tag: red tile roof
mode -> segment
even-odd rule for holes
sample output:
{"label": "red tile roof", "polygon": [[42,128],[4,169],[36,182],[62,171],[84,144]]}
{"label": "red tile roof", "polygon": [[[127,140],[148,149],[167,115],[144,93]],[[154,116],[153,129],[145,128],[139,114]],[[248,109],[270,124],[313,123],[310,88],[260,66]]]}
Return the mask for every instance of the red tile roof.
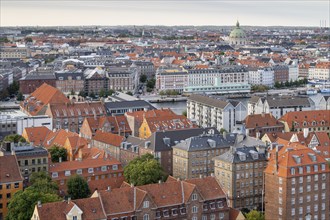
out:
{"label": "red tile roof", "polygon": [[0,156],[0,184],[8,183],[13,182],[19,182],[23,181],[16,157],[15,155],[6,155],[4,156]]}
{"label": "red tile roof", "polygon": [[120,147],[120,144],[124,141],[124,137],[123,137],[119,135],[113,134],[108,132],[104,132],[100,130],[98,130],[93,138],[93,140],[108,144],[113,146]]}
{"label": "red tile roof", "polygon": [[275,127],[282,126],[283,128],[283,124],[277,121],[277,120],[273,115],[269,113],[264,113],[266,114],[258,114],[250,115],[246,116],[245,120],[245,127],[249,129],[253,128],[264,127]]}
{"label": "red tile roof", "polygon": [[279,121],[286,122],[288,125],[291,130],[293,123],[295,129],[299,128],[318,127],[326,127],[330,126],[330,110],[313,110],[311,111],[303,111],[289,112],[287,113],[279,119]]}
{"label": "red tile roof", "polygon": [[24,129],[27,136],[27,141],[34,144],[32,145],[35,146],[39,146],[43,144],[45,139],[46,139],[47,135],[51,133],[52,131],[48,129],[48,128],[44,126],[39,126],[41,127],[27,127]]}

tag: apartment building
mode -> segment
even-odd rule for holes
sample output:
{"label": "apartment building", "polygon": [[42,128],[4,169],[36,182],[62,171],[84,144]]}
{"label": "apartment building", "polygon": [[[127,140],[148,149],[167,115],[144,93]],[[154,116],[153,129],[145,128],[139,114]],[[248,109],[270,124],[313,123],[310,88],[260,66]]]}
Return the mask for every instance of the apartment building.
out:
{"label": "apartment building", "polygon": [[1,166],[0,173],[0,218],[1,220],[5,218],[7,214],[8,210],[8,205],[11,199],[14,195],[18,191],[23,189],[23,179],[21,175],[20,169],[15,155],[5,155],[1,150],[0,152],[0,168]]}
{"label": "apartment building", "polygon": [[308,77],[309,79],[324,80],[329,80],[330,78],[330,63],[329,61],[327,62],[319,62],[315,64],[317,65],[310,65],[309,68],[309,73]]}
{"label": "apartment building", "polygon": [[330,183],[329,174],[330,170],[326,160],[311,149],[304,147],[281,147],[277,146],[272,152],[265,172],[265,219],[307,219],[324,220],[329,219],[329,196],[329,189]]}
{"label": "apartment building", "polygon": [[297,132],[299,131],[303,131],[307,128],[309,132],[314,131],[322,131],[328,133],[329,136],[330,132],[330,110],[315,110],[313,111],[305,111],[289,112],[282,116],[282,117],[278,120],[284,124],[284,131],[286,132],[293,131]]}
{"label": "apartment building", "polygon": [[236,138],[236,134],[201,134],[201,135],[188,138],[183,141],[178,143],[172,147],[173,149],[173,177],[182,179],[195,178],[201,176],[209,176],[214,173],[214,163],[211,159],[222,154],[229,150],[230,146],[234,145]]}
{"label": "apartment building", "polygon": [[242,208],[255,209],[261,209],[263,201],[262,199],[264,182],[263,177],[263,172],[267,164],[267,160],[265,148],[264,146],[254,146],[250,147],[231,147],[228,151],[221,155],[214,158],[214,173],[222,188],[227,195],[229,207],[240,209]]}
{"label": "apartment building", "polygon": [[271,68],[263,68],[259,69],[254,69],[249,71],[249,84],[254,85],[264,85],[269,87],[273,87],[275,82],[274,77],[274,70]]}
{"label": "apartment building", "polygon": [[74,70],[57,71],[55,72],[56,82],[56,88],[60,90],[62,92],[66,94],[70,94],[74,91],[77,95],[79,92],[84,90],[84,75],[81,69],[76,69]]}
{"label": "apartment building", "polygon": [[309,97],[289,96],[270,96],[264,97],[252,96],[248,103],[248,115],[254,114],[271,113],[274,117],[278,119],[288,112],[299,111],[307,111],[315,109],[315,104],[313,100]]}
{"label": "apartment building", "polygon": [[121,144],[124,140],[124,137],[119,135],[108,132],[104,132],[100,130],[96,131],[95,135],[92,139],[92,146],[95,147],[102,149],[104,149],[110,156],[115,158],[118,160],[120,160],[120,148]]}
{"label": "apartment building", "polygon": [[286,65],[274,65],[272,68],[274,72],[274,82],[281,82],[286,83],[284,82],[289,81],[289,67]]}
{"label": "apartment building", "polygon": [[19,47],[15,46],[11,47],[6,46],[2,46],[1,48],[0,46],[0,59],[24,59],[30,56],[30,52],[29,48],[25,47]]}
{"label": "apartment building", "polygon": [[266,132],[282,132],[284,129],[284,125],[281,123],[270,113],[266,114],[264,113],[262,114],[257,114],[249,115],[245,118],[243,122],[246,135],[248,135],[252,137],[255,137],[260,139]]}
{"label": "apartment building", "polygon": [[203,95],[193,94],[188,98],[187,105],[187,116],[190,120],[195,121],[199,126],[204,127],[216,127],[220,131],[223,127],[226,131],[230,132],[234,131],[237,126],[237,123],[243,121],[247,114],[247,110],[245,105],[240,102],[231,100],[222,100],[216,97],[212,96],[207,96]]}
{"label": "apartment building", "polygon": [[84,92],[89,95],[91,94],[98,95],[101,90],[107,91],[109,88],[109,84],[108,75],[106,71],[98,67],[97,67],[93,69],[86,69],[84,72]]}
{"label": "apartment building", "polygon": [[79,219],[99,219],[122,220],[130,220],[171,219],[181,219],[204,220],[208,219],[217,220],[236,220],[237,210],[232,210],[227,206],[226,197],[220,186],[214,177],[209,177],[197,179],[190,179],[182,181],[169,177],[166,182],[146,185],[142,186],[132,186],[128,184],[123,184],[121,188],[117,189],[99,190],[94,193],[91,198],[70,201],[42,204],[36,205],[31,220],[43,220],[49,218],[49,213],[53,213],[57,215],[59,219],[66,219],[70,218]]}
{"label": "apartment building", "polygon": [[157,91],[176,90],[174,91],[183,92],[184,88],[188,85],[188,71],[187,71],[180,69],[167,69],[159,68],[156,73],[156,83],[155,87]]}
{"label": "apartment building", "polygon": [[70,177],[75,174],[80,175],[87,181],[90,188],[92,192],[96,189],[92,187],[99,185],[97,189],[105,189],[108,187],[106,185],[97,183],[103,183],[105,180],[108,184],[108,186],[117,187],[121,185],[124,180],[123,169],[119,161],[111,157],[107,157],[107,156],[103,158],[99,156],[95,156],[95,157],[87,159],[54,163],[49,163],[49,173],[52,178],[58,185],[61,193],[63,193],[67,191],[66,184]]}
{"label": "apartment building", "polygon": [[48,152],[45,148],[41,147],[35,147],[31,145],[26,143],[22,143],[16,144],[8,142],[5,142],[2,147],[1,151],[5,154],[12,154],[16,155],[17,162],[18,164],[21,175],[24,179],[24,184],[27,184],[29,182],[29,178],[32,173],[37,172],[44,171],[48,172]]}
{"label": "apartment building", "polygon": [[114,90],[117,91],[123,91],[125,92],[130,91],[134,91],[134,89],[136,89],[139,82],[139,78],[137,69],[131,68],[133,69],[125,68],[110,68],[106,70],[108,71],[109,85],[108,89]]}

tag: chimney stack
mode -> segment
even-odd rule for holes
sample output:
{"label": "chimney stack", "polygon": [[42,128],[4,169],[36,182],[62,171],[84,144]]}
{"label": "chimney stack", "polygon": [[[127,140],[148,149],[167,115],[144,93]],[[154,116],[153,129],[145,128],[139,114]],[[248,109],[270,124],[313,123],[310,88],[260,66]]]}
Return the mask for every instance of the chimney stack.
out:
{"label": "chimney stack", "polygon": [[42,206],[40,199],[37,203],[38,208],[39,207],[43,207]]}
{"label": "chimney stack", "polygon": [[59,163],[63,162],[62,161],[62,157],[59,157]]}
{"label": "chimney stack", "polygon": [[68,197],[68,201],[67,199],[68,203],[68,205],[71,201],[71,197]]}

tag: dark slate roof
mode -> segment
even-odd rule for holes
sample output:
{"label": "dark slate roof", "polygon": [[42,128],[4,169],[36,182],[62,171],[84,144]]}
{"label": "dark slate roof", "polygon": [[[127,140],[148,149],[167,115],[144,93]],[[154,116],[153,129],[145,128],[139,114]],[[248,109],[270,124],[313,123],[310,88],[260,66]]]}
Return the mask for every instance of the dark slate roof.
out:
{"label": "dark slate roof", "polygon": [[259,101],[260,97],[258,96],[253,96],[249,99],[249,103],[257,103]]}
{"label": "dark slate roof", "polygon": [[223,100],[217,99],[217,98],[213,96],[209,96],[196,94],[193,94],[189,96],[188,100],[189,100],[202,103],[206,105],[207,105],[220,108],[222,109],[226,107],[229,103]]}
{"label": "dark slate roof", "polygon": [[121,109],[128,108],[140,108],[157,109],[148,102],[143,100],[132,100],[134,101],[129,101],[111,102],[105,102],[104,104],[106,109],[109,110]]}
{"label": "dark slate roof", "polygon": [[72,77],[72,80],[77,80],[77,77],[80,77],[80,80],[83,80],[84,76],[83,72],[80,70],[78,71],[69,72],[65,71],[61,71],[55,72],[56,79],[57,79],[58,81],[59,77],[63,77],[63,80],[68,80],[68,77]]}
{"label": "dark slate roof", "polygon": [[50,73],[38,73],[34,72],[36,73],[29,74],[19,80],[55,80],[56,78],[54,74]]}
{"label": "dark slate roof", "polygon": [[[231,149],[223,154],[214,158],[214,160],[218,160],[227,162],[232,163],[239,163],[243,162],[244,163],[256,161],[267,161],[266,155],[265,151],[258,151],[258,148],[254,147],[256,146],[253,146],[249,147],[231,147]],[[258,156],[259,157],[254,159],[252,156],[253,154],[257,154]],[[240,158],[240,156],[243,156],[243,158],[245,154],[245,159],[244,159]],[[265,148],[264,147],[260,147],[261,149],[265,150]]]}
{"label": "dark slate roof", "polygon": [[[187,139],[181,142],[174,146],[172,147],[188,151],[197,151],[210,149],[214,149],[229,148],[229,147],[234,145],[235,143],[237,134],[230,133],[228,134],[222,134],[224,135],[219,134],[209,135],[210,134],[204,135],[194,136]],[[214,143],[214,145],[211,144]]]}
{"label": "dark slate roof", "polygon": [[282,107],[299,106],[311,106],[310,99],[307,97],[269,97],[265,99],[267,101],[269,106],[272,107]]}
{"label": "dark slate roof", "polygon": [[[140,145],[141,149],[146,147],[155,152],[162,151],[166,151],[171,150],[173,146],[188,138],[200,135],[204,133],[212,132],[216,135],[220,134],[219,133],[216,128],[193,128],[189,129],[176,130],[168,131],[159,131],[155,132],[148,138],[146,140],[143,144],[144,145]],[[149,145],[146,143],[150,143]]]}

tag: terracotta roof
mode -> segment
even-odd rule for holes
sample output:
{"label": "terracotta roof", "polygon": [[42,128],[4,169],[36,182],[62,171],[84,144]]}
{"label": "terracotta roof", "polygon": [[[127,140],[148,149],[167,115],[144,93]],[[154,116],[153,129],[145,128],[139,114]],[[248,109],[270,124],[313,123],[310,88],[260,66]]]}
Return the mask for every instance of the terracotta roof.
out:
{"label": "terracotta roof", "polygon": [[[308,175],[312,175],[319,172],[330,172],[330,170],[325,159],[320,155],[314,152],[313,150],[303,146],[296,144],[296,147],[284,147],[279,151],[278,156],[278,162],[277,166],[278,170],[278,176],[285,177],[298,176],[298,170],[295,171],[296,175],[292,175],[290,169],[304,166],[308,165],[325,164],[325,171],[321,171],[321,167],[317,172],[312,169]],[[270,174],[276,173],[276,162],[275,155],[274,150],[266,168],[264,172]],[[297,157],[300,157],[300,162],[297,162]],[[304,167],[304,174],[306,173],[306,169]],[[315,160],[313,161],[312,157],[315,157]]]}
{"label": "terracotta roof", "polygon": [[145,111],[144,111],[126,112],[125,115],[129,116],[133,116],[135,119],[136,120],[142,123],[144,116],[145,118],[156,117],[160,117],[167,116],[176,115],[172,110],[168,108],[169,109],[157,109]]}
{"label": "terracotta roof", "polygon": [[92,117],[106,114],[106,111],[103,104],[100,102],[90,102],[92,103],[86,102],[75,102],[77,103],[68,104],[64,103],[58,104],[50,104],[50,106],[49,107],[53,117],[56,118],[62,117],[66,118],[75,117],[84,117],[88,116]]}
{"label": "terracotta roof", "polygon": [[111,145],[118,147],[120,147],[120,144],[124,141],[124,137],[123,137],[119,135],[113,134],[108,132],[104,132],[100,130],[98,130],[93,138],[93,140],[97,141]]}
{"label": "terracotta roof", "polygon": [[40,220],[49,219],[50,215],[53,220],[61,220],[66,219],[66,214],[68,214],[72,208],[76,205],[83,211],[82,218],[83,220],[98,219],[106,219],[106,217],[102,209],[102,206],[99,198],[95,197],[97,198],[90,198],[80,199],[68,202],[69,201],[64,201],[44,204],[41,204],[40,208],[37,204],[37,209],[39,217]]}
{"label": "terracotta roof", "polygon": [[46,138],[44,142],[44,146],[47,148],[51,147],[54,145],[58,146],[62,146],[63,147],[68,137],[75,136],[79,136],[78,134],[73,132],[64,130],[65,129],[61,129],[54,132],[49,133]]}
{"label": "terracotta roof", "polygon": [[58,89],[51,86],[45,83],[38,88],[28,97],[20,104],[23,109],[27,110],[28,113],[32,115],[40,115],[45,113],[48,104],[55,104],[68,103],[70,102],[68,98],[60,91]]}
{"label": "terracotta roof", "polygon": [[245,120],[245,127],[249,129],[251,128],[266,127],[276,127],[280,126],[283,127],[283,124],[277,121],[277,119],[270,113],[267,113],[263,114],[258,114],[250,115],[246,116]]}
{"label": "terracotta roof", "polygon": [[[294,128],[315,127],[328,127],[330,123],[330,110],[314,110],[310,111],[303,111],[289,112],[287,113],[279,119],[279,121],[286,122],[288,125],[291,130],[292,124],[294,124]],[[306,122],[305,126],[304,122]],[[315,122],[315,124],[312,123]]]}
{"label": "terracotta roof", "polygon": [[1,184],[11,182],[16,182],[23,181],[16,157],[15,155],[7,155],[3,156],[0,156],[0,168],[1,166],[0,173],[0,182]]}
{"label": "terracotta roof", "polygon": [[31,143],[33,142],[33,145],[36,146],[42,145],[48,134],[52,132],[52,131],[48,129],[48,128],[44,126],[39,126],[41,127],[27,127],[24,129],[27,136],[27,141]]}
{"label": "terracotta roof", "polygon": [[190,128],[197,127],[197,126],[184,116],[182,115],[175,115],[171,116],[155,117],[145,119],[148,125],[151,132],[152,133],[157,131],[168,130],[177,130]]}
{"label": "terracotta roof", "polygon": [[113,189],[120,188],[123,183],[125,179],[124,176],[118,177],[118,176],[115,178],[109,178],[101,179],[90,181],[88,183],[89,187],[92,193],[93,192],[96,190],[107,190],[109,186],[111,190]]}

